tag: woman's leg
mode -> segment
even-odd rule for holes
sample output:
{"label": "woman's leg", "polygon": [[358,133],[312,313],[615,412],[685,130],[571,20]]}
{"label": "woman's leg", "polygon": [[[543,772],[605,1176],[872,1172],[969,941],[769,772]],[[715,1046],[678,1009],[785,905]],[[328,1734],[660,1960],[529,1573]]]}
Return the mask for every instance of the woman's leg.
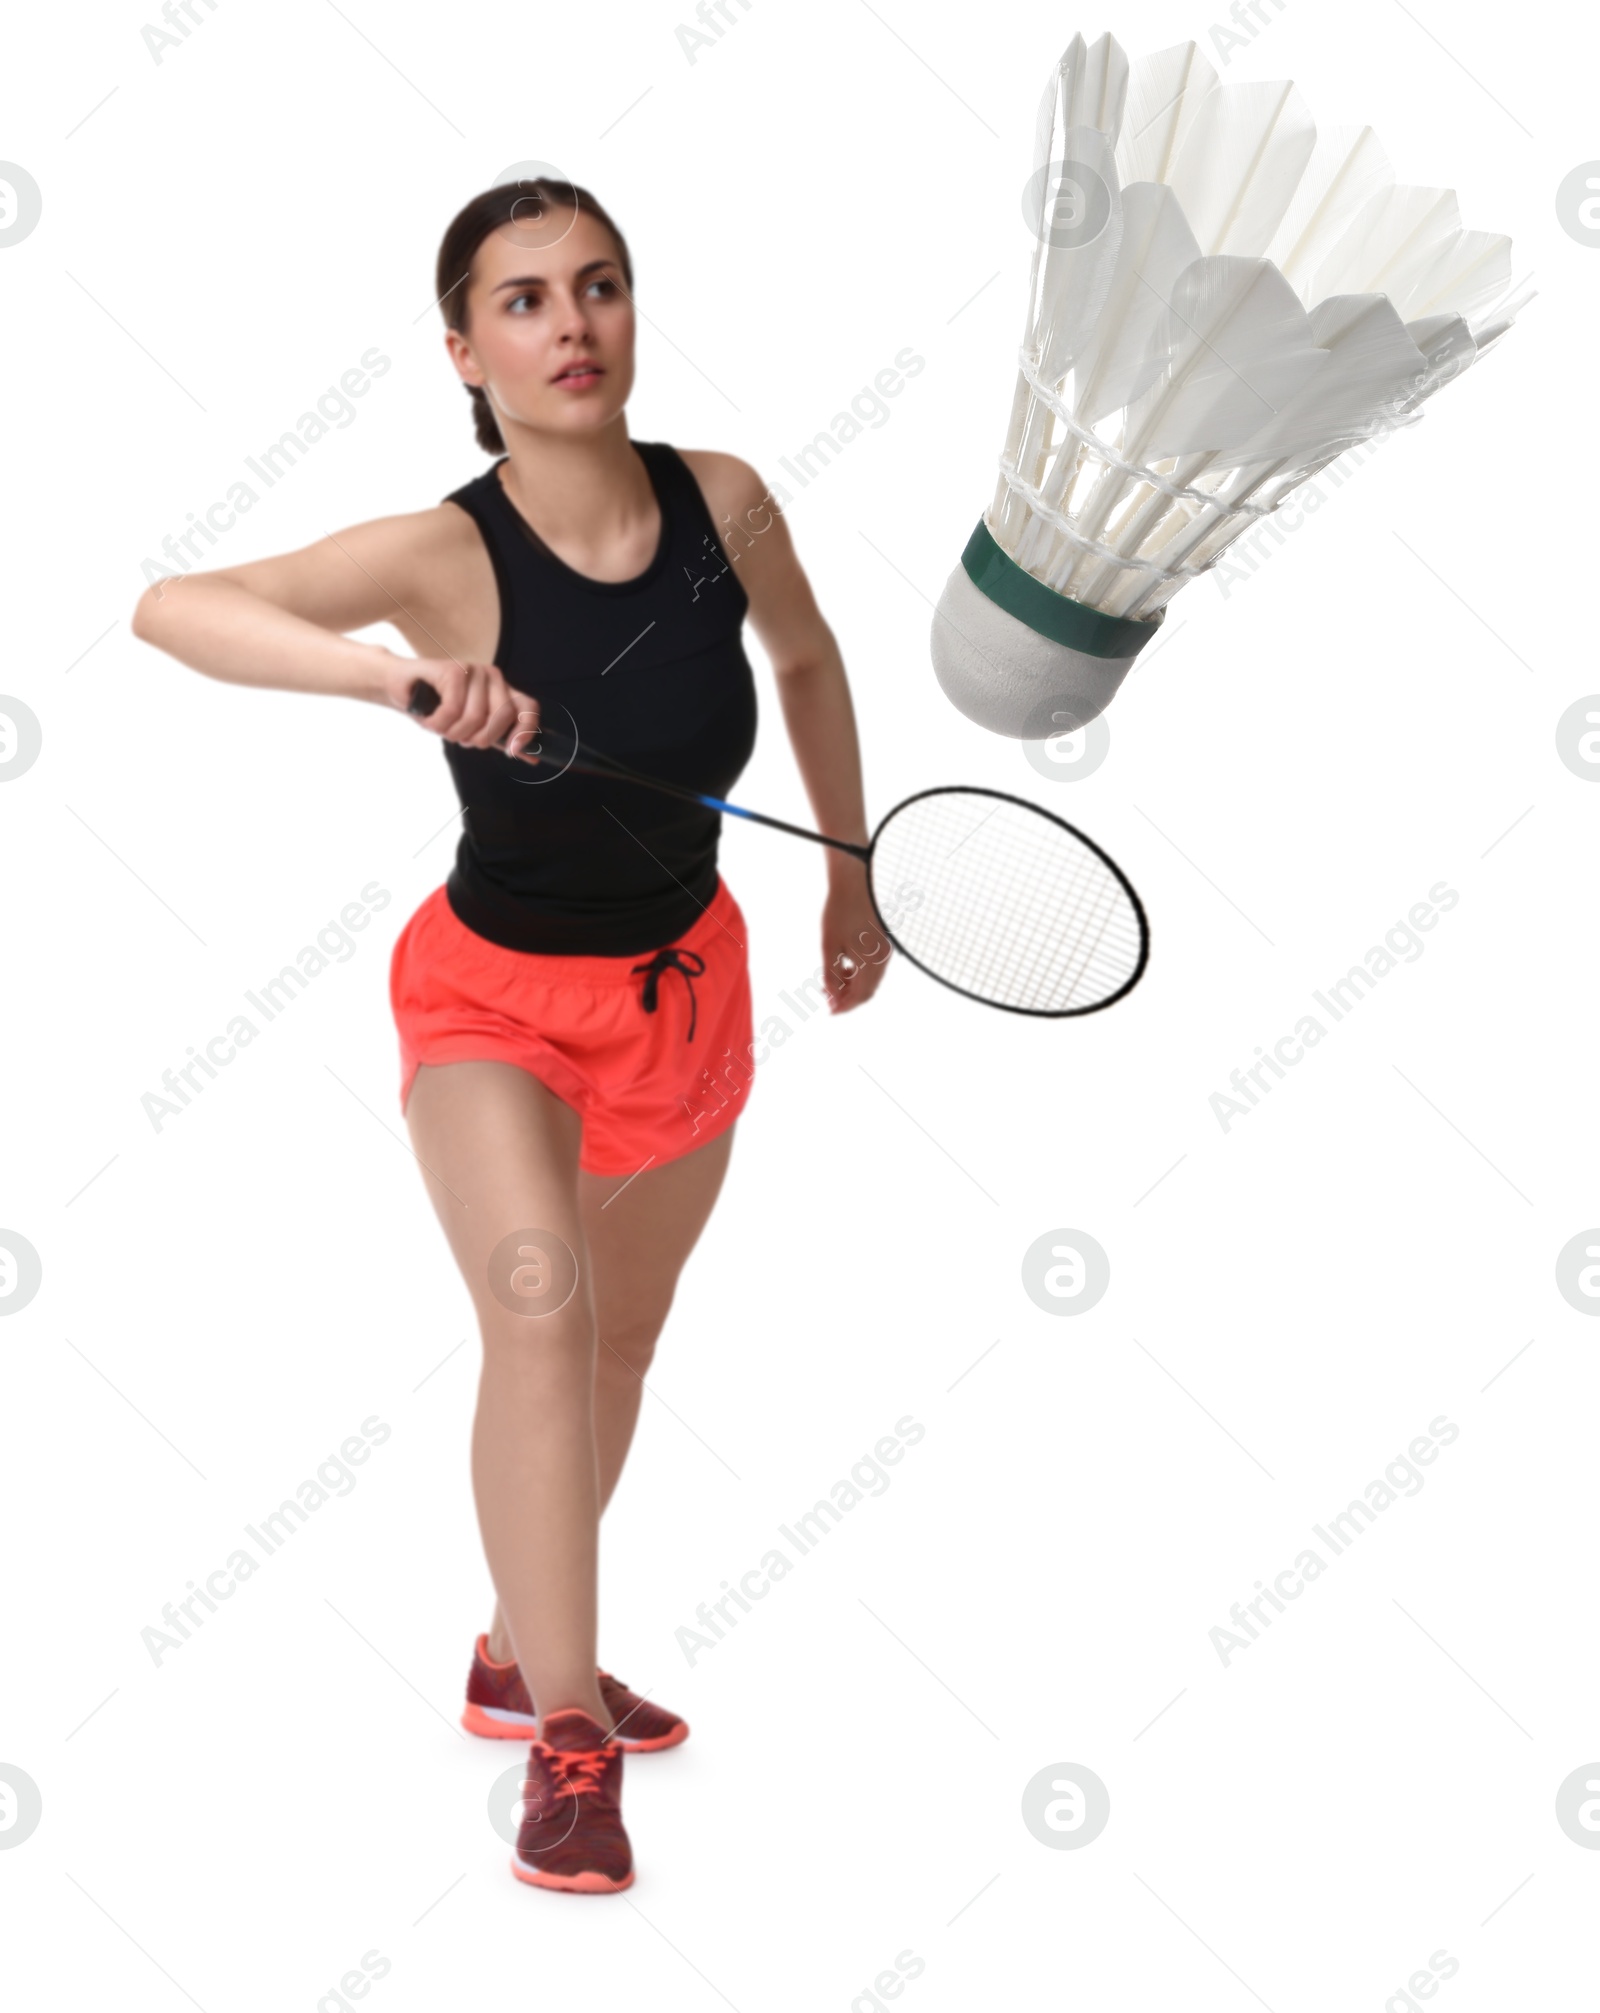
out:
{"label": "woman's leg", "polygon": [[599,1346],[596,1367],[596,1438],[602,1511],[611,1498],[631,1444],[649,1368],[683,1268],[707,1222],[726,1175],[735,1127],[730,1126],[708,1143],[670,1163],[632,1178],[579,1174],[579,1202],[593,1269]]}
{"label": "woman's leg", "polygon": [[[705,1227],[726,1175],[735,1127],[731,1126],[704,1145],[662,1166],[632,1177],[579,1173],[578,1184],[580,1215],[590,1256],[598,1332],[594,1400],[599,1502],[602,1511],[614,1490],[632,1440],[642,1398],[643,1384],[683,1266]],[[502,1601],[497,1606],[489,1634],[489,1655],[501,1663],[515,1658]]]}
{"label": "woman's leg", "polygon": [[[599,1491],[594,1422],[596,1335],[592,1267],[578,1194],[579,1116],[527,1072],[505,1062],[475,1061],[420,1068],[405,1113],[426,1183],[476,1307],[484,1349],[472,1448],[473,1484],[487,1561],[522,1672],[541,1719],[562,1708],[578,1707],[604,1729],[613,1725],[597,1685],[595,1634]],[[492,1292],[488,1264],[497,1244],[512,1232],[533,1227],[556,1234],[578,1259],[578,1284],[564,1307],[543,1317],[511,1311]]]}

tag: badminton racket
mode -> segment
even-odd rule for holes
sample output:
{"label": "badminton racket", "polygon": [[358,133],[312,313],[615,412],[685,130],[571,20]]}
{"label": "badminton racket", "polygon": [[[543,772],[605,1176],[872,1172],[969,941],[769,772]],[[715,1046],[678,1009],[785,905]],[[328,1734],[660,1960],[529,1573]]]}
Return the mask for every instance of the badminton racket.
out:
{"label": "badminton racket", "polygon": [[[541,725],[530,746],[566,768],[642,786],[845,852],[865,863],[873,910],[888,941],[917,967],[957,993],[1004,1010],[1046,1017],[1070,1017],[1097,1011],[1125,997],[1143,974],[1148,960],[1149,932],[1143,905],[1126,875],[1101,847],[1062,818],[1022,798],[980,787],[944,786],[922,791],[891,808],[865,845],[845,841],[637,771],[564,733]],[[408,712],[426,718],[441,703],[436,689],[420,678],[411,687]],[[894,907],[898,919],[892,928],[883,912]]]}

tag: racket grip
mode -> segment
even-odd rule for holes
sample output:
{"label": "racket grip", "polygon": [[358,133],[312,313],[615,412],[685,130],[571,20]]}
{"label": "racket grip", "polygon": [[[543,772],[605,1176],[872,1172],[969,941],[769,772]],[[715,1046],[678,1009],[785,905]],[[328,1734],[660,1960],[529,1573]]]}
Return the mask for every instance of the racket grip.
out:
{"label": "racket grip", "polygon": [[[440,695],[428,680],[418,678],[413,681],[408,698],[407,713],[415,717],[425,718],[431,715],[441,703]],[[496,745],[504,752],[510,735]],[[541,734],[549,730],[540,729]]]}

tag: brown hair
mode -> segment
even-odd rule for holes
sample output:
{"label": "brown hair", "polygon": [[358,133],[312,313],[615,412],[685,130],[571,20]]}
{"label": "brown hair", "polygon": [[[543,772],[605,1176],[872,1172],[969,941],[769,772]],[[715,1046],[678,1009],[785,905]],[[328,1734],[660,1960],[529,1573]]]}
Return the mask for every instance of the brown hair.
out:
{"label": "brown hair", "polygon": [[[496,229],[542,216],[547,208],[572,209],[593,216],[614,238],[628,293],[633,292],[633,275],[626,241],[606,210],[589,191],[572,183],[542,177],[498,185],[475,196],[454,216],[441,241],[436,268],[436,294],[446,326],[468,334],[468,289],[473,259],[482,241]],[[466,386],[472,401],[477,442],[488,453],[503,454],[506,446],[483,388]]]}

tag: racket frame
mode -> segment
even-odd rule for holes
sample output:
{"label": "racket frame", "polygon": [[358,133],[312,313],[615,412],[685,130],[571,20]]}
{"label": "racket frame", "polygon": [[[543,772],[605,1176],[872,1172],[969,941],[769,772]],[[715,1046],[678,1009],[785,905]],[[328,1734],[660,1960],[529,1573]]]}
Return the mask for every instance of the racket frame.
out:
{"label": "racket frame", "polygon": [[[1143,975],[1149,961],[1150,933],[1146,911],[1130,880],[1113,858],[1089,836],[1057,814],[1031,800],[983,786],[944,785],[917,792],[892,808],[876,827],[868,852],[868,893],[880,925],[896,949],[925,974],[954,992],[996,1009],[1041,1018],[1080,1017],[1101,1010],[1123,999]],[[926,964],[903,944],[885,920],[878,904],[869,856],[883,830],[907,807],[925,798],[947,794],[987,797],[1014,804],[1059,826],[1095,855],[1107,867],[1128,898],[1138,925],[1140,950],[1134,970],[1117,990],[1087,1005],[1067,1008],[1039,1008],[1014,1005],[960,986]]]}

